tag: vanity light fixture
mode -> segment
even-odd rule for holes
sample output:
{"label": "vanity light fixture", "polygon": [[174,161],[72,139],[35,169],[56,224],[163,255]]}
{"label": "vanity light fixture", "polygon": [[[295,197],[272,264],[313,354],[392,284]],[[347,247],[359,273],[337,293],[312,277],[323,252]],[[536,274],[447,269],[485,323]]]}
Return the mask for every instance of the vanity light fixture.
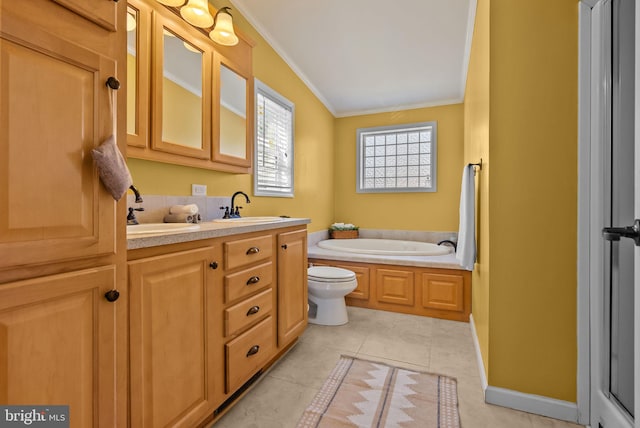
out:
{"label": "vanity light fixture", "polygon": [[185,2],[185,0],[156,0],[160,3],[169,6],[179,7],[183,5]]}
{"label": "vanity light fixture", "polygon": [[181,16],[189,23],[197,27],[205,28],[210,26],[214,23],[214,19],[210,14],[207,0],[189,0],[186,6],[182,7],[180,11]]}
{"label": "vanity light fixture", "polygon": [[209,37],[215,42],[221,45],[228,46],[233,46],[237,44],[239,40],[234,31],[232,19],[232,15],[229,13],[230,7],[222,7],[215,15],[212,31],[209,33]]}

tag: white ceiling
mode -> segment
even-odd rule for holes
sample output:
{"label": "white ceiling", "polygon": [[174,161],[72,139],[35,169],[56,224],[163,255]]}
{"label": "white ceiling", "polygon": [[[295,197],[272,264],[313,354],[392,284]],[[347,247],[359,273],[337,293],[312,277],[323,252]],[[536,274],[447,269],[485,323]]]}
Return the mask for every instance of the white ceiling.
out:
{"label": "white ceiling", "polygon": [[376,0],[230,0],[334,115],[338,117],[419,107],[457,103],[463,100],[476,4],[476,0],[401,0],[396,2]]}

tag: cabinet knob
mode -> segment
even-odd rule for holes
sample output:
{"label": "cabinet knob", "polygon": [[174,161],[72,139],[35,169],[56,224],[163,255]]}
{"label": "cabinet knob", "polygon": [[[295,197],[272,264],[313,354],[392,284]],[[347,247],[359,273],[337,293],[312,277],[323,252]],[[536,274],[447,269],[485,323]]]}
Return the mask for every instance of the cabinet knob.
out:
{"label": "cabinet knob", "polygon": [[257,284],[260,280],[261,279],[257,276],[252,276],[247,280],[246,285],[252,285]]}
{"label": "cabinet knob", "polygon": [[248,316],[253,315],[259,312],[260,308],[259,306],[252,306],[248,311],[246,315]]}
{"label": "cabinet knob", "polygon": [[107,301],[111,302],[115,302],[119,298],[120,294],[117,290],[113,289],[115,290],[111,290],[105,293],[105,297]]}
{"label": "cabinet knob", "polygon": [[210,269],[214,270],[218,268],[218,263],[215,261],[214,261],[209,264]]}
{"label": "cabinet knob", "polygon": [[248,357],[250,356],[258,353],[260,347],[258,346],[260,345],[253,345],[248,351],[246,355]]}
{"label": "cabinet knob", "polygon": [[288,248],[287,244],[283,244],[282,246],[281,244],[281,248],[285,250]]}
{"label": "cabinet knob", "polygon": [[110,89],[117,90],[120,88],[120,83],[118,79],[112,76],[111,76],[107,79],[106,84]]}
{"label": "cabinet knob", "polygon": [[246,255],[256,254],[260,252],[260,249],[257,247],[251,247],[246,251]]}

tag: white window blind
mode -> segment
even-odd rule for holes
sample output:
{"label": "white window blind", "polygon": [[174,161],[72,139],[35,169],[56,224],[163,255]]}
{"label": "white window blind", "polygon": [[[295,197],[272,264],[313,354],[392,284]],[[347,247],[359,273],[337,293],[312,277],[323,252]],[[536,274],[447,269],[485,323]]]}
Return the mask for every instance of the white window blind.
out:
{"label": "white window blind", "polygon": [[256,117],[255,160],[254,177],[254,194],[260,196],[283,196],[292,197],[294,192],[293,183],[293,136],[294,104],[289,101],[258,80],[255,81]]}

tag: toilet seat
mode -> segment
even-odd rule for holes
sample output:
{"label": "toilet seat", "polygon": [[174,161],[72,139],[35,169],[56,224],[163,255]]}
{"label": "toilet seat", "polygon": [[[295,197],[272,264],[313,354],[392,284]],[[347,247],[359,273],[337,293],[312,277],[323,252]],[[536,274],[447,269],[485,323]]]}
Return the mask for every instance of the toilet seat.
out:
{"label": "toilet seat", "polygon": [[353,281],[356,277],[355,273],[349,270],[335,267],[325,266],[316,266],[308,268],[308,279],[315,282],[321,282],[340,283]]}

